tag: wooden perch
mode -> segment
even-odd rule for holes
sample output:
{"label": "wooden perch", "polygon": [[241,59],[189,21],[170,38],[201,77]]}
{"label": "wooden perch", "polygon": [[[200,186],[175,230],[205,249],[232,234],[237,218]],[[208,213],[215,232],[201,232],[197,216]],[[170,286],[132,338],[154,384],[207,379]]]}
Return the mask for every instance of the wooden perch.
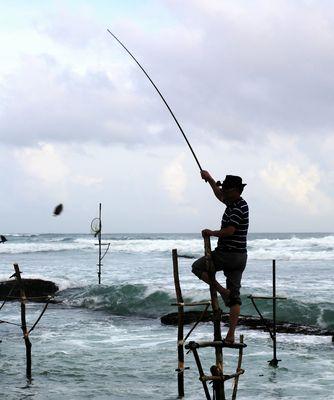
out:
{"label": "wooden perch", "polygon": [[238,342],[231,343],[227,343],[223,340],[219,340],[221,341],[206,341],[196,342],[192,341],[188,343],[185,347],[187,348],[185,349],[202,348],[206,347],[225,348],[229,348],[238,349],[247,347],[247,345],[243,343],[236,343]]}
{"label": "wooden perch", "polygon": [[[193,354],[203,388],[206,400],[226,400],[224,382],[234,378],[233,393],[233,400],[235,400],[237,392],[239,376],[246,372],[241,368],[243,349],[247,346],[243,342],[243,336],[240,336],[240,343],[228,343],[222,339],[221,328],[222,313],[219,306],[216,287],[215,270],[211,255],[211,249],[210,238],[206,237],[204,240],[204,245],[206,265],[209,277],[211,300],[185,303],[183,300],[179,278],[178,261],[177,249],[172,250],[173,262],[173,270],[174,280],[177,302],[171,305],[178,307],[178,313],[174,313],[161,318],[161,322],[167,324],[173,324],[177,322],[178,328],[178,367],[176,370],[178,373],[178,380],[179,398],[183,398],[184,394],[184,379],[183,374],[185,369],[184,364],[184,348],[188,349]],[[200,322],[205,320],[209,320],[213,321],[214,333],[213,341],[196,342],[194,341],[185,344],[186,340]],[[239,349],[238,365],[234,374],[224,374],[223,355],[223,348]],[[210,347],[214,349],[216,358],[215,363],[210,369],[211,374],[207,376],[204,372],[199,355],[198,348]],[[189,312],[197,318],[191,318],[195,323],[187,335],[183,337],[184,324],[190,322],[190,320],[185,321],[185,317],[190,314],[185,313],[184,307],[191,306],[199,306],[205,304],[205,309],[201,311]],[[209,391],[208,382],[212,383],[213,391],[212,398]],[[208,309],[211,304],[212,312],[208,312]],[[172,315],[172,319],[168,317]]]}

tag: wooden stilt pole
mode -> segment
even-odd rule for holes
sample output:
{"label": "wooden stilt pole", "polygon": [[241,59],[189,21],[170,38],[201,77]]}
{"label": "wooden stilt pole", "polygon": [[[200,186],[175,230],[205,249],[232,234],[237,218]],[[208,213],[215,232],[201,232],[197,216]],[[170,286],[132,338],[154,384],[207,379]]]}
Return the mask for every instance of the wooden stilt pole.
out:
{"label": "wooden stilt pole", "polygon": [[184,313],[183,300],[179,278],[178,259],[177,250],[173,248],[172,252],[173,266],[173,272],[174,280],[176,295],[178,306],[178,340],[177,344],[178,358],[178,367],[176,370],[178,373],[178,397],[183,399],[184,395],[184,343],[183,339],[184,331]]}
{"label": "wooden stilt pole", "polygon": [[200,360],[198,353],[196,348],[193,348],[192,350],[195,360],[200,376],[200,379],[202,383],[205,394],[207,400],[211,400],[211,398],[206,381],[203,379],[205,375]]}
{"label": "wooden stilt pole", "polygon": [[29,332],[27,328],[26,319],[26,309],[25,305],[26,299],[25,292],[18,264],[14,264],[15,276],[18,283],[20,289],[21,313],[21,328],[23,332],[23,337],[25,342],[26,352],[26,376],[28,381],[31,382],[32,377],[31,370],[31,363],[32,365],[31,356],[31,349],[32,345],[29,339]]}
{"label": "wooden stilt pole", "polygon": [[194,330],[202,320],[203,316],[204,316],[208,309],[211,304],[211,302],[209,302],[206,306],[197,320],[190,330],[186,335],[183,340],[185,342],[189,337]]}
{"label": "wooden stilt pole", "polygon": [[[232,400],[236,400],[238,386],[239,378],[240,375],[238,375],[241,370],[242,361],[243,353],[243,349],[242,345],[239,349],[239,354],[237,367],[236,372],[237,375],[234,380],[232,396]],[[242,344],[243,344],[244,336],[242,335],[240,335],[240,340],[238,341]]]}
{"label": "wooden stilt pole", "polygon": [[[204,246],[205,254],[207,265],[207,269],[209,272],[211,301],[213,313],[214,333],[214,341],[222,341],[221,330],[221,312],[218,301],[217,293],[216,289],[214,285],[215,277],[215,271],[211,256],[211,243],[209,237],[204,237]],[[215,374],[222,376],[224,371],[223,366],[223,354],[222,347],[215,347],[216,363],[214,370]],[[224,380],[218,380],[213,382],[214,392],[217,400],[225,400]]]}

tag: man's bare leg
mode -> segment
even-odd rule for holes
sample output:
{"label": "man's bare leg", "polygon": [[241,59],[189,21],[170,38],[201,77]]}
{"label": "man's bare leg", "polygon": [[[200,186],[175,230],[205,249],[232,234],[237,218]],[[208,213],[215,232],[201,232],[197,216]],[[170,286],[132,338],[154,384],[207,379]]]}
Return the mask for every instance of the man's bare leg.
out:
{"label": "man's bare leg", "polygon": [[[226,336],[225,340],[230,343],[233,343],[235,340],[235,330],[238,323],[238,321],[240,313],[240,306],[241,305],[237,304],[230,307],[229,324],[229,329]],[[230,290],[223,287],[215,280],[214,283],[216,290],[220,293],[223,298],[227,298],[230,294]],[[210,281],[209,276],[207,272],[203,272],[201,278],[205,283],[210,284]]]}
{"label": "man's bare leg", "polygon": [[235,340],[235,330],[238,323],[238,319],[240,314],[240,306],[241,305],[237,304],[230,307],[229,324],[229,329],[225,339],[227,343],[233,343]]}
{"label": "man's bare leg", "polygon": [[[231,290],[227,289],[220,285],[218,281],[214,280],[213,285],[214,283],[215,288],[220,294],[223,298],[223,299],[227,299],[229,297],[230,291]],[[202,272],[201,279],[202,280],[206,283],[210,285],[210,280],[209,276],[207,272]]]}

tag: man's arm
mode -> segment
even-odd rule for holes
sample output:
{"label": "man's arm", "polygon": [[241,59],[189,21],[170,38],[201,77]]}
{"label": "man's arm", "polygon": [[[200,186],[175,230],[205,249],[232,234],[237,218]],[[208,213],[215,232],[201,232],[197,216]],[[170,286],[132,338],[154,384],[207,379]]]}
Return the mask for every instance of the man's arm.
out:
{"label": "man's arm", "polygon": [[225,228],[223,228],[220,230],[214,230],[206,229],[202,230],[202,236],[204,237],[208,237],[212,236],[220,238],[222,237],[226,237],[230,236],[234,234],[236,229],[234,226],[229,226]]}
{"label": "man's arm", "polygon": [[216,181],[213,179],[208,171],[203,170],[202,169],[201,174],[202,179],[203,179],[209,183],[216,197],[219,201],[223,202],[222,192],[221,192],[220,188],[216,185]]}

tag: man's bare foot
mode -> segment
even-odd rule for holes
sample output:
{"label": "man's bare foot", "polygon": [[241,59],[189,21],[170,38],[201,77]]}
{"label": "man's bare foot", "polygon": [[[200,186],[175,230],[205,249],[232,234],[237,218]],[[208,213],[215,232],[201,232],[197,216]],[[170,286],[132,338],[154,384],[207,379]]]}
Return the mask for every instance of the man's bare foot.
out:
{"label": "man's bare foot", "polygon": [[224,340],[225,343],[228,344],[234,344],[235,340],[235,339],[234,335],[227,334],[227,335]]}

